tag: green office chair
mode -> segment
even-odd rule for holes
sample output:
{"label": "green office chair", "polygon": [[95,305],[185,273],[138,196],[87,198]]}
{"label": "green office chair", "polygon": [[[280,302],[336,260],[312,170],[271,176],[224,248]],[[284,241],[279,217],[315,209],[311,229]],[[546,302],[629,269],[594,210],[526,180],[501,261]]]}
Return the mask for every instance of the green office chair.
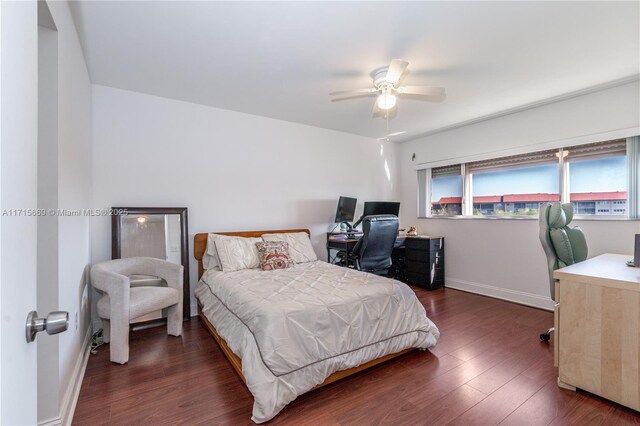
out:
{"label": "green office chair", "polygon": [[[584,233],[579,227],[569,227],[568,225],[573,218],[573,206],[569,203],[554,203],[541,206],[539,214],[540,239],[547,258],[551,299],[555,301],[555,286],[556,282],[553,276],[553,272],[558,269],[587,259],[588,249]],[[551,332],[555,330],[552,328],[539,335],[542,341],[549,341]]]}

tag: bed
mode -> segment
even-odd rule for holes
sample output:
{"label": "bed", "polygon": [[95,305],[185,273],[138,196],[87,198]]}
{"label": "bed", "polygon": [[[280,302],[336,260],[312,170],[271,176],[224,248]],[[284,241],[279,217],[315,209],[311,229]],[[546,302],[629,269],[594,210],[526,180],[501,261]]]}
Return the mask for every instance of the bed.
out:
{"label": "bed", "polygon": [[[400,282],[337,266],[318,260],[297,264],[287,269],[268,271],[245,269],[227,272],[214,269],[204,270],[203,263],[209,233],[195,235],[194,254],[198,262],[199,280],[196,290],[199,316],[254,397],[252,421],[262,423],[271,419],[298,395],[348,376],[416,349],[426,350],[434,346],[439,338],[439,330],[427,317],[424,308],[410,288]],[[259,239],[264,234],[309,233],[306,229],[216,233],[220,235]]]}

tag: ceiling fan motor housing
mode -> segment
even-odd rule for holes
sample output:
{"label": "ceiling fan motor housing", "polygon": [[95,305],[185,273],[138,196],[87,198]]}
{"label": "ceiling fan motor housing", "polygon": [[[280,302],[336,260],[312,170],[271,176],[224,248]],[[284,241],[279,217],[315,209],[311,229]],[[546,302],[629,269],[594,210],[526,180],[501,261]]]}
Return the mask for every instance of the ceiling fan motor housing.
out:
{"label": "ceiling fan motor housing", "polygon": [[379,69],[374,72],[373,76],[373,80],[374,86],[378,89],[379,89],[386,86],[393,87],[393,85],[386,81],[387,72],[389,67],[388,66]]}

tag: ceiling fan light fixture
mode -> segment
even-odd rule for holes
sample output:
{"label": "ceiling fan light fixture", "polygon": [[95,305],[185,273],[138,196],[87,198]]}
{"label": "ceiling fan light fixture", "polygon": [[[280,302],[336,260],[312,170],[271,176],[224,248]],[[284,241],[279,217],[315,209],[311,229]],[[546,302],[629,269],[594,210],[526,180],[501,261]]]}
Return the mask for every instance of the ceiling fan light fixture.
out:
{"label": "ceiling fan light fixture", "polygon": [[387,90],[384,90],[378,97],[376,101],[379,108],[383,110],[387,110],[393,108],[396,104],[397,99],[395,95],[391,93]]}
{"label": "ceiling fan light fixture", "polygon": [[330,100],[333,102],[363,97],[375,97],[372,114],[372,118],[382,117],[389,119],[388,111],[396,107],[398,99],[406,96],[414,99],[435,102],[442,102],[445,98],[445,89],[441,87],[423,86],[405,86],[401,78],[406,75],[408,62],[400,59],[393,59],[388,67],[383,67],[373,71],[371,75],[373,79],[373,87],[350,90],[342,90],[329,93],[330,96],[338,96]]}

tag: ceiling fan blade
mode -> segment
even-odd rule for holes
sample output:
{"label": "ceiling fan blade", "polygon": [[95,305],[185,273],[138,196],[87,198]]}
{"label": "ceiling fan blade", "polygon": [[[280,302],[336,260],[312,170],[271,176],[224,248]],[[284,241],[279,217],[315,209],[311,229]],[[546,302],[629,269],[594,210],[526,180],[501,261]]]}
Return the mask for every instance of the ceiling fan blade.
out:
{"label": "ceiling fan blade", "polygon": [[443,101],[446,97],[446,92],[444,88],[440,87],[418,86],[402,86],[397,89],[397,93],[400,95],[404,95],[407,97],[425,98],[425,100],[436,101]]}
{"label": "ceiling fan blade", "polygon": [[441,96],[445,96],[445,89],[441,87],[421,86],[402,86],[397,88],[397,92],[400,93],[420,95]]}
{"label": "ceiling fan blade", "polygon": [[375,95],[376,94],[368,93],[362,93],[358,94],[353,94],[348,96],[344,96],[332,99],[331,98],[331,102],[336,102],[353,99],[365,97],[370,97]]}
{"label": "ceiling fan blade", "polygon": [[379,117],[383,110],[378,107],[377,102],[378,101],[374,101],[372,111],[372,118],[374,118]]}
{"label": "ceiling fan blade", "polygon": [[372,94],[378,91],[374,88],[367,88],[365,89],[346,90],[340,91],[335,91],[328,94],[331,96],[345,95],[364,94]]}
{"label": "ceiling fan blade", "polygon": [[444,101],[445,97],[443,96],[421,95],[423,94],[399,94],[399,98],[404,99],[411,99],[421,101],[425,101],[439,103],[443,101]]}
{"label": "ceiling fan blade", "polygon": [[408,62],[398,59],[393,59],[391,62],[386,75],[385,80],[389,83],[393,85],[397,83],[408,66]]}

